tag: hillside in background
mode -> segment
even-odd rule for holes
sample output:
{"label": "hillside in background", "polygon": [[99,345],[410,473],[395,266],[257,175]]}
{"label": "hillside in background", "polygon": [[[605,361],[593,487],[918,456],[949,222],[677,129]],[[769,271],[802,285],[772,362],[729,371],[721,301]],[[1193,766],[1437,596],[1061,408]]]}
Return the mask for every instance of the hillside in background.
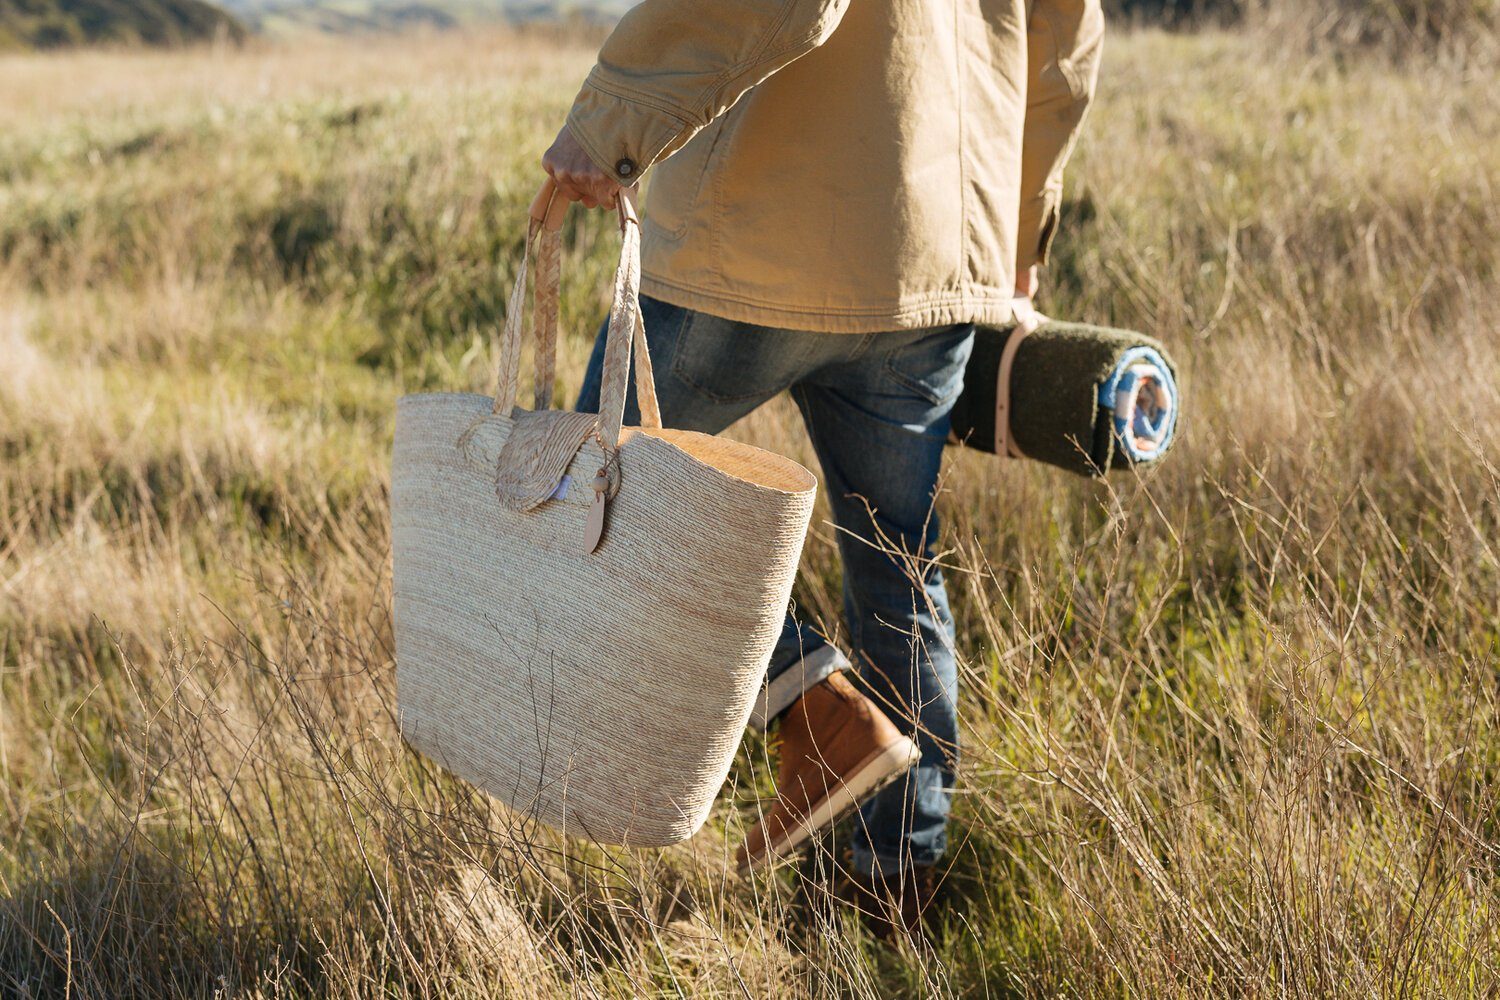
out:
{"label": "hillside in background", "polygon": [[274,36],[295,34],[309,31],[334,35],[378,31],[397,31],[415,27],[445,29],[478,22],[503,21],[514,23],[573,21],[610,23],[632,5],[632,0],[224,0],[225,4],[255,32]]}
{"label": "hillside in background", "polygon": [[139,44],[170,46],[223,37],[239,40],[246,34],[244,28],[232,15],[202,0],[0,0],[0,50],[63,47],[82,44]]}

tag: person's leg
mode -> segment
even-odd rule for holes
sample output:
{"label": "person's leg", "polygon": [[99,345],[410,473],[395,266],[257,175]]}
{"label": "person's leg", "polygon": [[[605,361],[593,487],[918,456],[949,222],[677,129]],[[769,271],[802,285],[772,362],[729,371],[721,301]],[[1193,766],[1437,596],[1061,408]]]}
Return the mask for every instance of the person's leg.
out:
{"label": "person's leg", "polygon": [[[717,434],[821,364],[833,350],[855,342],[831,343],[824,334],[777,330],[729,321],[642,296],[640,301],[663,424],[668,427]],[[751,726],[762,729],[800,697],[803,692],[837,670],[849,667],[847,658],[814,629],[788,615],[770,661],[766,682],[750,719]],[[607,319],[598,333],[575,409],[596,413],[600,400]],[[626,403],[625,425],[639,424],[639,411],[633,370]]]}
{"label": "person's leg", "polygon": [[855,867],[861,873],[895,877],[904,864],[931,865],[942,855],[957,753],[956,673],[952,624],[941,573],[932,561],[938,529],[932,507],[952,405],[959,393],[974,328],[966,326],[880,335],[862,356],[825,368],[793,389],[823,469],[843,556],[845,604],[853,654],[865,689],[903,731],[915,736],[922,755],[917,767],[863,805],[854,839]]}
{"label": "person's leg", "polygon": [[814,628],[798,620],[789,611],[768,665],[767,678],[749,720],[749,726],[763,732],[809,689],[837,671],[850,669],[851,665],[847,657]]}

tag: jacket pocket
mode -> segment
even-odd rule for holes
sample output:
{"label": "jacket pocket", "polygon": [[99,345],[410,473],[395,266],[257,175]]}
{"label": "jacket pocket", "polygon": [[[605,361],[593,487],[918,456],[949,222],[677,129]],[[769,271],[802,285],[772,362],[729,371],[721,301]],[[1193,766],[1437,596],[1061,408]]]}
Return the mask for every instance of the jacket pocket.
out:
{"label": "jacket pocket", "polygon": [[705,181],[729,115],[721,115],[673,156],[657,166],[649,184],[644,219],[645,224],[655,230],[658,237],[679,241],[685,236],[693,216],[702,212]]}
{"label": "jacket pocket", "polygon": [[1043,66],[1042,78],[1054,72],[1061,77],[1073,102],[1084,102],[1090,100],[1102,46],[1104,22],[1099,0],[1048,0],[1039,4],[1032,18],[1045,29],[1053,66]]}

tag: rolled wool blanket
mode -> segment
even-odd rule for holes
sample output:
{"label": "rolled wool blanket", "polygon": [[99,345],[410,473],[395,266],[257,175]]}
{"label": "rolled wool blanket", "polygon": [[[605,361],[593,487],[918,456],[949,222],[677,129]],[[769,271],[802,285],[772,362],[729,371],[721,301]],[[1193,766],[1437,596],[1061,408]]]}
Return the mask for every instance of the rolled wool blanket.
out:
{"label": "rolled wool blanket", "polygon": [[[1012,452],[1085,476],[1099,477],[1111,469],[1143,467],[1159,460],[1171,446],[1180,416],[1180,394],[1173,362],[1160,342],[1135,332],[1048,320],[1019,342],[1009,374],[1009,427]],[[994,454],[1006,446],[997,430],[1000,373],[1005,345],[1018,328],[979,328],[965,374],[965,388],[952,413],[952,441]]]}

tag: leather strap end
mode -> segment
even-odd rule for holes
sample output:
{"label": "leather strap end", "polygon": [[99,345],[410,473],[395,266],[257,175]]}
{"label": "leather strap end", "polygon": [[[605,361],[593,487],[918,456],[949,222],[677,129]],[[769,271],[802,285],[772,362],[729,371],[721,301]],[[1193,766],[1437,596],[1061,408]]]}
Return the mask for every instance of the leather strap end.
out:
{"label": "leather strap end", "polygon": [[566,198],[558,197],[556,183],[549,175],[534,198],[529,210],[530,217],[534,224],[551,231],[560,231],[569,204]]}
{"label": "leather strap end", "polygon": [[628,224],[634,224],[639,228],[640,223],[636,205],[637,191],[635,186],[621,188],[617,203],[622,233]]}

